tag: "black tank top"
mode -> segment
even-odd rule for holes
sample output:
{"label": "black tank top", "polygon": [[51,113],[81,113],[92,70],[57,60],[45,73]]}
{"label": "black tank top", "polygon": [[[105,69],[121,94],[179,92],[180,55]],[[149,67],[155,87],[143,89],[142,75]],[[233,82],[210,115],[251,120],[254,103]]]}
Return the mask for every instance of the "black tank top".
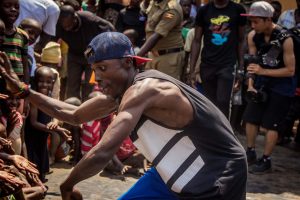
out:
{"label": "black tank top", "polygon": [[[277,26],[272,32],[270,37],[270,41],[268,43],[265,41],[265,37],[264,33],[256,33],[253,38],[253,42],[254,42],[257,50],[257,54],[260,59],[260,64],[263,68],[272,69],[276,69],[281,68],[285,66],[283,58],[283,47],[282,47],[284,40],[278,40],[280,34],[285,33],[289,35],[283,39],[290,37],[290,36],[285,30]],[[295,76],[291,77],[277,77],[261,76],[257,76],[255,80],[255,87],[258,89],[263,86],[267,91],[269,90],[281,95],[286,96],[294,96],[295,91],[296,87],[296,80]],[[270,59],[267,55],[269,51],[274,45],[274,43],[279,42],[281,46],[279,55],[274,59]],[[276,65],[275,67],[271,67],[267,64],[266,60],[273,60]]]}
{"label": "black tank top", "polygon": [[[272,68],[263,60],[266,60],[265,56],[270,50],[274,46],[273,42],[278,40],[279,34],[280,34],[284,31],[283,29],[279,27],[275,27],[275,28],[272,32],[270,37],[270,41],[268,43],[265,41],[265,37],[264,33],[256,33],[253,38],[253,43],[254,41],[257,50],[257,54],[261,60],[260,63],[264,68]],[[275,68],[279,68],[284,67],[283,56],[283,49],[281,46],[281,49],[277,50],[280,52],[278,56],[277,55],[274,61],[276,64],[277,65],[273,67]],[[278,44],[282,46],[283,41],[277,41],[281,44]]]}
{"label": "black tank top", "polygon": [[[194,110],[194,118],[192,123],[182,129],[173,129],[165,126],[152,119],[142,116],[131,136],[131,138],[136,146],[144,155],[147,159],[153,163],[163,180],[172,191],[178,194],[181,199],[201,199],[204,197],[208,198],[227,199],[243,199],[243,192],[245,192],[245,186],[247,175],[247,169],[244,149],[239,142],[233,132],[229,122],[223,114],[205,97],[195,90],[181,82],[169,76],[155,70],[149,70],[138,74],[135,78],[134,84],[138,81],[148,78],[153,78],[167,81],[176,85],[188,99],[192,105]],[[219,198],[223,195],[230,193],[231,191],[233,196],[229,198]],[[239,185],[234,184],[237,178],[240,180]],[[238,193],[233,190],[239,190]]]}

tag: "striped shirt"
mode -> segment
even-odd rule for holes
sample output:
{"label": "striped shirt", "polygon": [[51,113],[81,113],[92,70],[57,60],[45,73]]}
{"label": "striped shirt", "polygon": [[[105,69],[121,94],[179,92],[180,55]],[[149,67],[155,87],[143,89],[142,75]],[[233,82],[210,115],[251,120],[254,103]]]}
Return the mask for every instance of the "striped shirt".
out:
{"label": "striped shirt", "polygon": [[4,42],[2,46],[4,51],[8,56],[11,62],[14,72],[19,76],[20,76],[24,75],[24,67],[22,62],[24,58],[28,56],[28,37],[27,33],[22,30],[18,28],[16,28],[16,32],[14,34],[10,35],[5,35]]}
{"label": "striped shirt", "polygon": [[99,142],[100,138],[100,126],[101,124],[99,120],[95,120],[89,122],[83,123],[82,127],[81,142],[81,151],[84,156],[88,151],[89,151]]}

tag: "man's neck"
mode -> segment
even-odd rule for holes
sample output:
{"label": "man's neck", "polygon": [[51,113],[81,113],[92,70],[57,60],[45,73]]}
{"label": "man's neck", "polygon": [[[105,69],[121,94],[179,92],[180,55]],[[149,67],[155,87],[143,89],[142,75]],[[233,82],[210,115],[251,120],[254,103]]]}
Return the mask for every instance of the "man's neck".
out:
{"label": "man's neck", "polygon": [[11,35],[15,33],[16,31],[16,27],[12,25],[13,26],[7,26],[6,24],[5,34],[7,35]]}
{"label": "man's neck", "polygon": [[128,88],[133,84],[135,76],[139,73],[138,70],[134,67],[133,66],[132,71],[129,76],[129,78],[127,84],[127,88]]}
{"label": "man's neck", "polygon": [[215,0],[213,1],[216,8],[223,8],[227,6],[229,2],[229,0]]}
{"label": "man's neck", "polygon": [[272,23],[272,26],[268,27],[264,32],[264,34],[266,37],[270,37],[273,31],[276,27],[276,24]]}

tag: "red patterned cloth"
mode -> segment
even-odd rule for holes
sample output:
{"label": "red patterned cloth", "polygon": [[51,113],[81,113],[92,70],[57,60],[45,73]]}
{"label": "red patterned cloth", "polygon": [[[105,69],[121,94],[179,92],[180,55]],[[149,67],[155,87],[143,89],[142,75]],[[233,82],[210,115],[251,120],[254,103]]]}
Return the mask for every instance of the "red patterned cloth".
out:
{"label": "red patterned cloth", "polygon": [[122,161],[130,157],[135,152],[136,148],[129,137],[127,137],[123,142],[116,154],[119,159],[120,160]]}
{"label": "red patterned cloth", "polygon": [[[133,144],[130,138],[128,136],[123,142],[120,147],[116,154],[119,159],[120,160],[122,161],[126,159],[132,155],[136,149],[136,148]],[[101,137],[102,137],[104,133],[113,119],[113,114],[110,115],[102,119],[101,120]]]}
{"label": "red patterned cloth", "polygon": [[100,132],[101,124],[99,120],[95,120],[85,123],[84,122],[82,126],[81,143],[81,151],[83,155],[87,153],[93,147],[99,142],[100,138]]}

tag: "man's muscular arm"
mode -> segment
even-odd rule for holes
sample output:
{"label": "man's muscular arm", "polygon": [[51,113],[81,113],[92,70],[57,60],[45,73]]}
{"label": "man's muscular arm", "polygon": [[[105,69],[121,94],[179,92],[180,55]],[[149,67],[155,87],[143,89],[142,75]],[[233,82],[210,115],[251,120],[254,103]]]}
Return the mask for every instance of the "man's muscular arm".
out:
{"label": "man's muscular arm", "polygon": [[290,77],[294,75],[295,71],[295,61],[293,41],[292,38],[288,38],[284,41],[283,46],[283,53],[284,67],[277,69],[267,69],[263,68],[259,65],[255,64],[250,64],[247,69],[249,73],[253,73],[259,75],[273,77]]}
{"label": "man's muscular arm", "polygon": [[41,110],[51,116],[59,120],[64,121],[71,124],[80,124],[84,122],[90,121],[94,119],[99,118],[106,116],[117,109],[117,104],[115,100],[105,95],[98,96],[87,101],[78,107],[74,106],[52,98],[46,96],[40,93],[30,90],[29,101]]}
{"label": "man's muscular arm", "polygon": [[[138,86],[134,85],[129,88],[123,97],[122,101],[120,105],[119,112],[106,131],[103,137],[99,143],[84,156],[78,164],[74,168],[66,180],[62,183],[61,187],[62,195],[63,199],[69,199],[74,186],[81,181],[86,179],[94,175],[104,168],[107,163],[113,156],[119,148],[122,142],[131,132],[133,130],[144,111],[150,107],[152,102],[156,95],[150,92],[151,91],[146,91]],[[81,173],[84,171],[86,173]]]}

